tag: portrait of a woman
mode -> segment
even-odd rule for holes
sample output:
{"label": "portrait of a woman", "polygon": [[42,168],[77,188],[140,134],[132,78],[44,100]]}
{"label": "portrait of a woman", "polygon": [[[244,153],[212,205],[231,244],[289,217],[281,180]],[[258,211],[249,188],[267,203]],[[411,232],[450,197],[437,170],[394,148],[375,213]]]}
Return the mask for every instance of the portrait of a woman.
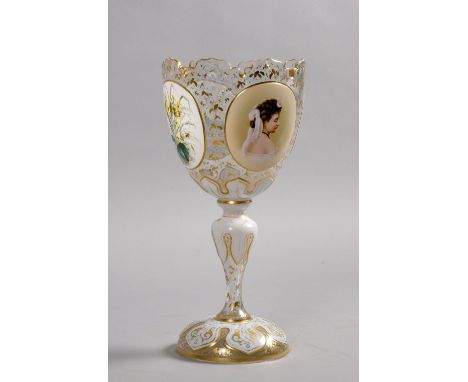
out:
{"label": "portrait of a woman", "polygon": [[279,128],[279,119],[282,107],[281,103],[275,99],[269,99],[256,106],[249,114],[250,127],[248,131],[247,136],[242,146],[242,150],[243,154],[251,158],[266,159],[273,157],[276,153],[277,150],[275,144],[271,139],[271,135]]}

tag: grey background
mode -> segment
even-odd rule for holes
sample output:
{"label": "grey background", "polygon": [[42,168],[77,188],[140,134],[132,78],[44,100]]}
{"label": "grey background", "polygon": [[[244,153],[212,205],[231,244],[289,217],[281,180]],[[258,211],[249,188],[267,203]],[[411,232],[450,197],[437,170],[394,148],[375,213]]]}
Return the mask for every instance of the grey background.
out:
{"label": "grey background", "polygon": [[[164,1],[111,0],[109,6],[109,349],[110,381],[213,381],[221,378],[225,381],[358,381],[358,6],[357,1]],[[218,312],[223,305],[225,292],[224,275],[210,235],[210,224],[222,214],[214,198],[203,192],[190,178],[178,158],[169,135],[162,106],[161,62],[168,55],[185,61],[206,56],[219,57],[236,62],[247,59],[270,57],[281,59],[303,57],[307,63],[304,113],[295,148],[272,187],[256,198],[246,213],[259,224],[259,235],[253,246],[244,281],[244,303],[249,312],[274,321],[287,332],[292,352],[283,359],[271,362],[239,365],[216,365],[187,361],[177,356],[173,349],[179,333],[190,321],[206,318]]]}

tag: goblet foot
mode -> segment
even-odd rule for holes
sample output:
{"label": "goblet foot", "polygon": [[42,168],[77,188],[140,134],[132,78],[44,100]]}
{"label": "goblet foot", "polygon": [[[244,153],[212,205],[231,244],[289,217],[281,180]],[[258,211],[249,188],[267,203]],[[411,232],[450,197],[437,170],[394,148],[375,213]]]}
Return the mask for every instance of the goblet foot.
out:
{"label": "goblet foot", "polygon": [[280,358],[287,354],[289,349],[284,331],[270,321],[257,317],[253,317],[247,320],[230,322],[217,320],[213,318],[202,321],[195,322],[187,326],[181,334],[177,346],[177,350],[182,356],[202,361],[220,363],[245,362],[258,362]]}

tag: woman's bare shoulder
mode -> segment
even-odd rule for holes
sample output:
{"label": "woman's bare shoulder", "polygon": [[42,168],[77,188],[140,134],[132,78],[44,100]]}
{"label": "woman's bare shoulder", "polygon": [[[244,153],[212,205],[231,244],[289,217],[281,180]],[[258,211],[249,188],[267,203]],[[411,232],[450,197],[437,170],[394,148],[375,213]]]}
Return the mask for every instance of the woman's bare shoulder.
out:
{"label": "woman's bare shoulder", "polygon": [[266,150],[266,153],[270,153],[274,151],[275,151],[276,148],[275,145],[271,139],[265,136],[264,135],[265,140],[264,138],[263,146]]}

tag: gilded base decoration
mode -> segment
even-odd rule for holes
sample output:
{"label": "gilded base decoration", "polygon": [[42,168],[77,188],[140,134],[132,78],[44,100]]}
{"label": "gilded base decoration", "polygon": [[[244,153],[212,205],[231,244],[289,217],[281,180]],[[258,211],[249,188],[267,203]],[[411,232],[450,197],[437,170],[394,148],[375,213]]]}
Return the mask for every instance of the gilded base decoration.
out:
{"label": "gilded base decoration", "polygon": [[241,322],[225,322],[212,319],[191,324],[181,333],[177,346],[177,351],[185,357],[208,362],[226,363],[239,362],[256,362],[280,358],[287,354],[289,350],[285,334],[280,328],[273,323],[259,317],[255,317]]}
{"label": "gilded base decoration", "polygon": [[218,200],[218,205],[223,208],[223,216],[212,223],[212,234],[218,254],[224,269],[227,289],[225,303],[222,309],[214,318],[190,324],[181,334],[178,342],[177,349],[180,354],[186,357],[209,362],[256,362],[279,358],[287,354],[288,346],[285,333],[275,324],[267,320],[250,315],[244,307],[242,299],[242,280],[252,245],[257,234],[257,223],[244,214],[251,201],[232,201]]}

